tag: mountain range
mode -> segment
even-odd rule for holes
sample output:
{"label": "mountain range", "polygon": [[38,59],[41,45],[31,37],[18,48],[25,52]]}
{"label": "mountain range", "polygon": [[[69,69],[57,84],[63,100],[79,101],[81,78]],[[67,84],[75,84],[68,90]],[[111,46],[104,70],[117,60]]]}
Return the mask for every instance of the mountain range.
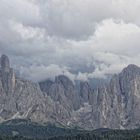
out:
{"label": "mountain range", "polygon": [[9,57],[5,55],[1,55],[0,81],[0,122],[3,123],[6,121],[17,119],[26,119],[43,125],[49,122],[51,123],[64,125],[64,126],[72,128],[76,127],[89,130],[101,128],[120,129],[134,129],[140,127],[140,67],[132,64],[123,69],[121,73],[113,75],[110,81],[106,84],[102,85],[95,89],[91,86],[89,82],[85,81],[80,81],[74,82],[70,80],[67,76],[63,75],[56,76],[54,81],[50,80],[49,79],[38,83],[35,83],[31,81],[25,80],[17,76],[12,67],[11,69]]}

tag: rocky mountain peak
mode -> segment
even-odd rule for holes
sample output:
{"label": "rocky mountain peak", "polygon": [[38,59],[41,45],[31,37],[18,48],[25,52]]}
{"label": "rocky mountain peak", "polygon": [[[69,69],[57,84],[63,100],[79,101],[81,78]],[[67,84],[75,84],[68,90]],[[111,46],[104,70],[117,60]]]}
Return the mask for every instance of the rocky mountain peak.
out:
{"label": "rocky mountain peak", "polygon": [[10,68],[10,62],[8,56],[7,56],[3,54],[1,57],[1,67],[3,71],[8,72],[9,72]]}
{"label": "rocky mountain peak", "polygon": [[15,85],[15,74],[13,69],[11,68],[10,67],[10,61],[8,57],[9,56],[7,56],[3,54],[1,57],[1,75],[0,73],[1,77],[1,80],[3,88],[6,93],[12,93],[14,91]]}
{"label": "rocky mountain peak", "polygon": [[128,65],[126,68],[124,68],[120,74],[121,75],[125,75],[123,76],[129,75],[133,76],[138,75],[140,75],[140,67],[137,66],[133,64]]}
{"label": "rocky mountain peak", "polygon": [[125,68],[123,69],[130,69],[128,70],[133,69],[131,70],[137,69],[138,70],[139,69],[140,71],[140,67],[134,64],[130,64]]}
{"label": "rocky mountain peak", "polygon": [[131,88],[131,82],[136,79],[136,78],[140,76],[140,67],[139,67],[135,65],[131,64],[129,65],[125,68],[123,69],[121,73],[120,73],[118,77],[119,79],[120,88],[122,92],[122,93],[126,93],[129,91],[127,90]]}
{"label": "rocky mountain peak", "polygon": [[58,75],[60,76],[56,76],[55,81],[57,83],[61,83],[64,87],[65,88],[66,88],[67,90],[68,86],[72,86],[73,87],[74,86],[73,83],[67,76],[63,75]]}
{"label": "rocky mountain peak", "polygon": [[[55,81],[47,80],[39,83],[34,83],[30,81],[23,80],[20,78],[15,78],[14,70],[10,67],[10,63],[9,59],[6,55],[2,55],[1,58],[0,81],[0,121],[2,122],[6,120],[17,119],[29,119],[36,122],[40,123],[53,122],[58,122],[70,126],[77,126],[86,129],[108,128],[127,129],[137,128],[140,127],[140,68],[137,66],[132,64],[122,70],[120,74],[114,76],[108,84],[98,88],[99,89],[92,88],[91,84],[92,83],[79,81],[74,83],[67,76],[63,75],[56,76]],[[94,81],[92,85],[96,84]]]}
{"label": "rocky mountain peak", "polygon": [[118,75],[114,75],[111,80],[110,85],[111,83],[111,89],[113,86],[117,86],[116,89],[116,90],[120,90],[120,92],[117,91],[117,93],[120,93],[125,96],[129,96],[127,95],[130,94],[130,90],[132,89],[132,84],[134,84],[134,82],[139,76],[140,78],[140,67],[137,66],[133,64],[131,64],[129,65],[121,71]]}

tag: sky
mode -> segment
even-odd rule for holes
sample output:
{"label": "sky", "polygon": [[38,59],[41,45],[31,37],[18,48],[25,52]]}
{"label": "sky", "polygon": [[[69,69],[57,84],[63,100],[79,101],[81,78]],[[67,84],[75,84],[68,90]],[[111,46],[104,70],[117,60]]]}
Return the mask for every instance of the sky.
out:
{"label": "sky", "polygon": [[140,20],[139,16],[140,10],[140,0],[12,0],[12,2],[8,0],[0,0],[0,54],[7,54],[11,60],[11,64],[14,69],[19,71],[19,74],[23,77],[35,81],[41,81],[49,78],[53,78],[58,75],[65,74],[73,80],[77,79],[80,80],[87,80],[93,78],[105,78],[109,75],[118,73],[129,64],[135,64],[140,66]]}

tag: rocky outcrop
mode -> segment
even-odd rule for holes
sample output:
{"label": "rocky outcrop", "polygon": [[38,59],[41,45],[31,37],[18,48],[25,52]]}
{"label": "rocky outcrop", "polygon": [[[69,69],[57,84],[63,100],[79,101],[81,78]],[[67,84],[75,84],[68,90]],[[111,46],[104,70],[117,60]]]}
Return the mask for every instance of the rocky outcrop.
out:
{"label": "rocky outcrop", "polygon": [[6,120],[15,119],[29,119],[32,121],[40,123],[52,122],[59,123],[73,127],[77,126],[86,129],[109,128],[125,129],[129,129],[136,128],[140,127],[140,68],[135,65],[130,65],[126,68],[119,74],[113,76],[111,80],[107,85],[103,85],[95,89],[90,86],[89,82],[85,82],[81,81],[73,82],[67,77],[64,75],[57,76],[54,81],[48,80],[38,83],[40,84],[18,78],[15,74],[14,71],[10,66],[10,62],[8,57],[3,54],[1,58],[0,81],[0,123]]}
{"label": "rocky outcrop", "polygon": [[[139,127],[140,123],[139,116],[140,118],[140,112],[139,114],[140,108],[140,86],[140,69],[138,66],[134,65],[129,65],[128,67],[123,70],[120,74],[113,77],[110,83],[110,85],[108,93],[111,97],[112,106],[114,113],[115,111],[117,115],[119,119],[118,118],[118,123],[121,129],[122,128],[135,128]],[[115,121],[114,119],[113,121]]]}
{"label": "rocky outcrop", "polygon": [[79,93],[81,97],[81,98],[83,101],[82,100],[83,103],[86,102],[90,104],[94,103],[93,102],[92,97],[93,99],[93,90],[90,86],[88,82],[80,82],[80,89]]}
{"label": "rocky outcrop", "polygon": [[[94,91],[93,96],[93,101],[91,106],[85,107],[80,109],[74,113],[74,117],[71,120],[71,124],[75,123],[82,127],[92,129],[105,127],[103,128],[110,128],[115,129],[113,128],[122,129],[130,129],[139,128],[140,126],[140,74],[140,68],[137,66],[133,65],[129,65],[128,67],[123,70],[120,74],[116,75],[113,76],[110,82],[107,86],[103,86]],[[75,116],[78,116],[77,119]]]}
{"label": "rocky outcrop", "polygon": [[24,80],[15,76],[14,70],[10,67],[10,62],[8,57],[4,55],[2,55],[1,60],[0,81],[0,122],[2,122],[6,120],[18,118],[26,118],[30,119],[35,122],[44,123],[49,121],[67,123],[65,122],[69,115],[69,111],[65,108],[64,108],[62,104],[59,103],[54,101],[51,97],[41,91],[38,83],[34,83],[30,81]]}
{"label": "rocky outcrop", "polygon": [[11,71],[10,70],[10,63],[9,59],[6,55],[2,55],[1,58],[1,67],[2,71],[7,72]]}
{"label": "rocky outcrop", "polygon": [[10,63],[9,59],[6,55],[2,55],[1,58],[1,72],[0,70],[1,80],[3,88],[7,94],[10,93],[14,92],[15,84],[15,76],[14,72],[12,68],[10,68]]}
{"label": "rocky outcrop", "polygon": [[[127,68],[123,69],[123,70],[120,74],[116,75],[114,75],[109,83],[110,84],[104,85],[94,90],[91,88],[88,82],[78,82],[81,83],[77,86],[76,86],[64,76],[61,76],[57,77],[55,81],[50,87],[51,90],[49,92],[45,91],[47,94],[48,92],[50,97],[55,100],[59,95],[59,100],[60,104],[63,104],[63,106],[67,106],[67,105],[71,108],[69,112],[71,112],[70,115],[71,116],[67,124],[71,126],[76,125],[83,128],[91,129],[102,128],[102,127],[106,128],[110,128],[127,129],[136,128],[140,126],[140,112],[139,114],[140,108],[140,69],[138,66],[134,65],[129,65]],[[73,107],[73,102],[77,102],[78,106],[75,110]],[[61,98],[64,101],[60,101]],[[44,84],[45,88],[47,85]],[[58,86],[57,88],[54,86]],[[72,103],[71,101],[72,99],[73,101]],[[54,91],[52,90],[57,89]]]}

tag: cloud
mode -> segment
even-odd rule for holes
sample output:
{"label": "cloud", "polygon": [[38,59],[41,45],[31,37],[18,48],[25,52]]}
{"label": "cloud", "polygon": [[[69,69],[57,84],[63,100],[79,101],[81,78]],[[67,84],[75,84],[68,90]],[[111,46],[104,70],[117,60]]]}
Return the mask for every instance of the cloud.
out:
{"label": "cloud", "polygon": [[1,3],[0,8],[0,52],[9,55],[13,67],[20,70],[22,76],[34,81],[38,81],[54,77],[56,75],[63,74],[63,70],[72,80],[77,79],[87,80],[90,78],[104,78],[108,75],[120,72],[122,68],[131,63],[136,64],[140,66],[140,46],[139,48],[140,40],[140,21],[138,17],[140,2],[139,0],[134,1],[130,0],[90,0],[24,0],[13,0],[11,4],[8,0],[0,0]]}
{"label": "cloud", "polygon": [[75,41],[73,43],[74,46],[79,46],[78,50],[80,50],[80,46],[83,50],[84,46],[88,47],[88,53],[84,56],[88,56],[93,57],[93,61],[94,61],[93,65],[95,65],[95,70],[92,71],[94,72],[89,73],[85,73],[86,77],[90,78],[99,77],[103,77],[107,75],[117,73],[126,66],[131,63],[135,64],[140,65],[139,60],[140,53],[140,49],[139,45],[140,43],[139,39],[140,35],[140,27],[134,24],[130,23],[126,23],[121,20],[117,20],[109,19],[103,21],[96,26],[96,29],[93,35],[87,41],[83,41],[79,42]]}
{"label": "cloud", "polygon": [[44,27],[45,27],[50,35],[54,35],[61,36],[66,38],[79,39],[85,39],[91,35],[94,31],[95,29],[95,25],[105,19],[115,18],[116,19],[121,19],[127,22],[132,22],[136,24],[140,25],[139,15],[138,14],[140,10],[139,8],[140,4],[139,0],[134,1],[132,0],[117,0],[119,1],[113,0],[75,0],[47,0],[43,0],[40,4],[40,13],[43,18]]}
{"label": "cloud", "polygon": [[[28,80],[32,79],[35,83],[36,82],[39,80],[39,81],[46,80],[46,78],[49,79],[54,80],[55,78],[55,76],[62,75],[66,74],[64,75],[68,76],[73,82],[75,79],[75,75],[70,73],[68,70],[69,69],[65,67],[61,67],[57,65],[53,64],[52,64],[48,66],[47,67],[43,65],[32,65],[28,68],[24,67],[20,67],[20,75],[21,75],[26,79],[30,79]],[[47,72],[47,76],[46,74]],[[29,76],[30,74],[30,78]]]}
{"label": "cloud", "polygon": [[10,2],[7,0],[0,0],[0,16],[1,14],[0,18],[1,20],[5,20],[10,19],[16,20],[23,23],[23,24],[30,25],[38,25],[36,24],[40,23],[41,19],[40,15],[39,8],[32,0],[23,0],[25,1],[19,0],[14,0],[11,2]]}

